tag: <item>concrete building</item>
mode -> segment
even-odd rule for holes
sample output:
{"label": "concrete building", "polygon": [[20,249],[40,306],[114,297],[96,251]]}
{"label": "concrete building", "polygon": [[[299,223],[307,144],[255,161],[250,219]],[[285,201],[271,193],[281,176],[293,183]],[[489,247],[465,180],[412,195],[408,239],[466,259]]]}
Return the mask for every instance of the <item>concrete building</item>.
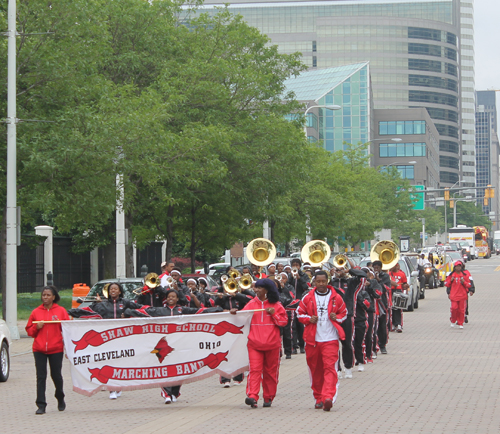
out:
{"label": "concrete building", "polygon": [[[495,95],[495,91],[476,91],[476,122],[475,126],[476,138],[476,177],[477,187],[485,187],[489,185],[495,188],[495,197],[489,200],[488,205],[483,205],[483,211],[487,214],[492,213],[495,229],[499,228],[498,220],[500,216],[499,201],[499,159],[500,151],[497,126],[497,116]],[[477,189],[477,199],[483,202],[485,188]]]}
{"label": "concrete building", "polygon": [[[462,130],[460,123],[462,117],[461,96],[461,65],[459,57],[461,34],[470,36],[468,15],[471,9],[464,6],[462,19],[459,0],[349,0],[306,1],[279,0],[232,0],[229,8],[231,12],[242,15],[247,22],[269,36],[271,40],[284,53],[301,52],[305,63],[314,70],[370,61],[374,109],[404,109],[420,107],[426,108],[439,133],[440,183],[449,186],[460,180]],[[469,38],[462,54],[467,56],[467,62],[474,62]],[[223,4],[221,0],[206,0],[204,8],[209,11],[216,4]],[[467,93],[473,76],[473,66],[468,75]],[[467,131],[466,145],[470,147],[470,127]],[[467,177],[468,182],[472,182],[472,177]],[[472,4],[472,0],[464,3]]]}
{"label": "concrete building", "polygon": [[425,107],[414,109],[382,109],[374,110],[374,119],[376,127],[376,133],[372,143],[373,165],[378,166],[384,166],[389,164],[396,167],[400,172],[402,177],[408,179],[412,185],[423,185],[429,188],[439,188],[439,134]]}

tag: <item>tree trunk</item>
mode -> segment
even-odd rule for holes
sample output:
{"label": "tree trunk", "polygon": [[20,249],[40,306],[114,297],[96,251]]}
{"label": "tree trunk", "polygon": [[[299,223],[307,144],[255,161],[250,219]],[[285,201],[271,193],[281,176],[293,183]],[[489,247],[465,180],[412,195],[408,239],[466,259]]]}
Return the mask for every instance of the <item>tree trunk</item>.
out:
{"label": "tree trunk", "polygon": [[103,261],[104,267],[104,279],[116,278],[116,243],[117,242],[113,241],[106,246],[102,248]]}
{"label": "tree trunk", "polygon": [[193,206],[191,209],[191,242],[190,249],[191,269],[191,273],[195,273],[195,264],[196,242],[196,207]]}
{"label": "tree trunk", "polygon": [[3,216],[1,225],[0,240],[0,251],[1,273],[1,278],[0,282],[2,298],[2,316],[5,320],[6,316],[6,212],[7,208],[5,205],[3,212]]}
{"label": "tree trunk", "polygon": [[173,235],[173,223],[174,209],[173,205],[168,207],[167,216],[167,226],[166,243],[167,241],[166,250],[166,261],[168,262],[170,261],[172,257]]}

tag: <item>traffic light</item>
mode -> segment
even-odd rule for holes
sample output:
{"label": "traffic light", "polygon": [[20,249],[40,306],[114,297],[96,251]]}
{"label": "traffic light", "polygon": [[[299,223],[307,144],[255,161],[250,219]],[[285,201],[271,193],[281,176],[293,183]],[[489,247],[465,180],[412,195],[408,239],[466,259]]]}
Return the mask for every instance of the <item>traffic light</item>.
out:
{"label": "traffic light", "polygon": [[488,198],[485,196],[483,200],[483,204],[484,206],[488,206]]}
{"label": "traffic light", "polygon": [[485,189],[484,196],[485,199],[490,198],[490,187],[492,186],[488,185]]}
{"label": "traffic light", "polygon": [[492,185],[488,185],[486,189],[485,188],[485,193],[484,197],[487,198],[494,198],[494,189],[490,186]]}
{"label": "traffic light", "polygon": [[453,209],[454,207],[454,201],[452,200],[449,201],[450,205],[450,208]]}
{"label": "traffic light", "polygon": [[444,192],[444,197],[445,201],[449,201],[450,199],[450,195],[449,188],[446,188]]}

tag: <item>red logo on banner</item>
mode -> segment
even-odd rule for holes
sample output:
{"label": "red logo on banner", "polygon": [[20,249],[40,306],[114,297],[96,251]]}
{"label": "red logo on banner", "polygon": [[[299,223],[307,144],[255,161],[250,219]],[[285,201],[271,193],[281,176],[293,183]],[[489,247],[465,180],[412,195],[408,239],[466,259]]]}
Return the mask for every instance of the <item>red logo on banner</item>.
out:
{"label": "red logo on banner", "polygon": [[155,333],[164,334],[198,332],[213,334],[217,336],[221,336],[227,333],[238,334],[242,334],[243,326],[237,326],[226,321],[223,321],[217,324],[203,323],[167,324],[158,324],[154,323],[150,324],[125,326],[107,330],[102,332],[98,332],[91,330],[85,333],[79,341],[72,341],[75,345],[75,351],[86,349],[88,345],[96,347],[101,345],[109,341],[132,335]]}
{"label": "red logo on banner", "polygon": [[211,354],[202,359],[190,362],[180,363],[171,365],[155,367],[145,367],[123,368],[113,367],[107,365],[101,368],[88,369],[91,375],[90,380],[97,379],[100,383],[105,384],[110,380],[126,381],[133,380],[149,380],[170,378],[193,374],[205,366],[207,366],[211,369],[217,368],[223,361],[227,361],[226,357],[228,352]]}
{"label": "red logo on banner", "polygon": [[157,356],[160,363],[162,363],[165,357],[169,354],[174,350],[173,348],[169,346],[168,342],[166,341],[166,337],[161,338],[155,347],[151,352]]}

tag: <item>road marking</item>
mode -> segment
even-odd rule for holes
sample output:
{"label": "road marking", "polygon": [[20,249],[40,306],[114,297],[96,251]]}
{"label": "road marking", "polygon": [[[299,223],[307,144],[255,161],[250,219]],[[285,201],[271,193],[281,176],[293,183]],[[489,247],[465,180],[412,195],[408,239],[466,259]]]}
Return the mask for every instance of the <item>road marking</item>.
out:
{"label": "road marking", "polygon": [[500,271],[500,266],[497,266],[494,271]]}

